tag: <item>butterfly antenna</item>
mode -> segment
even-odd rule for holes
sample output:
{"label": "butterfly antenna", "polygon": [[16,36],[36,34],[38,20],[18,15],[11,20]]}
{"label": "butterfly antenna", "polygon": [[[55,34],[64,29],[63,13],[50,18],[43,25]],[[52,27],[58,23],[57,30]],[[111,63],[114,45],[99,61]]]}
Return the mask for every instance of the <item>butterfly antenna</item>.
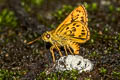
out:
{"label": "butterfly antenna", "polygon": [[29,45],[35,42],[36,41],[41,39],[41,37],[39,37],[34,40],[27,43],[27,45]]}

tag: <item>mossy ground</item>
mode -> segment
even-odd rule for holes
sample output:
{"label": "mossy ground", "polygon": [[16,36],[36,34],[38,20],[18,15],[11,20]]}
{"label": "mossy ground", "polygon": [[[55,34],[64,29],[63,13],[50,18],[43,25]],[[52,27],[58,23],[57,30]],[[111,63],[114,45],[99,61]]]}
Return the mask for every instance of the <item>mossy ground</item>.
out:
{"label": "mossy ground", "polygon": [[[120,78],[120,1],[110,0],[20,0],[0,0],[0,80],[7,79],[25,79],[51,80],[104,80],[119,80]],[[89,72],[84,72],[80,74],[79,75],[77,71],[70,71],[60,72],[54,73],[54,72],[48,75],[45,74],[45,70],[52,64],[52,59],[51,55],[49,51],[49,48],[51,45],[40,40],[35,43],[31,45],[27,45],[26,43],[38,37],[44,32],[48,30],[50,30],[57,27],[74,8],[80,4],[84,4],[86,8],[88,13],[89,23],[89,27],[91,34],[91,39],[87,42],[85,44],[81,44],[80,49],[80,55],[84,57],[85,58],[89,59],[94,63],[94,67],[93,71]],[[56,55],[57,58],[60,55]]]}

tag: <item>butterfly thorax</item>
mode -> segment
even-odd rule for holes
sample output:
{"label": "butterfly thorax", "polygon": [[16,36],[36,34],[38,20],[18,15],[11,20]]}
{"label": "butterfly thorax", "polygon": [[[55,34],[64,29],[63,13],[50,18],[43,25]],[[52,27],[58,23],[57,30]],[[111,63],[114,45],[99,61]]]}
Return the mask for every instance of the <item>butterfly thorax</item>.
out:
{"label": "butterfly thorax", "polygon": [[50,31],[48,31],[44,33],[43,32],[42,38],[44,41],[49,42],[53,45],[55,44],[59,46],[63,46],[66,45],[65,42],[66,39],[64,37],[54,33],[54,30]]}

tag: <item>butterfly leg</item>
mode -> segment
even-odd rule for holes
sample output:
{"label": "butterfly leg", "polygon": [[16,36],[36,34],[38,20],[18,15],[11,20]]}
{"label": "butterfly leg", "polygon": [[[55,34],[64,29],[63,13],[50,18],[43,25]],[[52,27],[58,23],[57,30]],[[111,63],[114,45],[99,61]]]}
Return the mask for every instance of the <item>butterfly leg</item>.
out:
{"label": "butterfly leg", "polygon": [[54,64],[55,62],[55,56],[53,50],[55,47],[56,46],[51,46],[50,48],[50,52],[51,52],[53,59]]}
{"label": "butterfly leg", "polygon": [[55,46],[59,53],[61,57],[63,56],[58,46],[56,44]]}
{"label": "butterfly leg", "polygon": [[72,55],[73,55],[73,53],[68,45],[67,44],[67,48]]}
{"label": "butterfly leg", "polygon": [[66,56],[68,56],[67,50],[65,45],[64,48]]}

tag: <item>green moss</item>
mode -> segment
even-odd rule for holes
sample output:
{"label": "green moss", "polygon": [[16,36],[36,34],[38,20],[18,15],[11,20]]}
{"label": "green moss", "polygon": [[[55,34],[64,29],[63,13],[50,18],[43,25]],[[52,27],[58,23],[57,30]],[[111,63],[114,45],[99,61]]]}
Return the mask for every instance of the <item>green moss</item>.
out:
{"label": "green moss", "polygon": [[119,79],[120,79],[120,72],[113,71],[112,74],[113,76]]}
{"label": "green moss", "polygon": [[99,72],[103,75],[107,73],[107,69],[106,69],[103,67],[102,66],[99,70]]}
{"label": "green moss", "polygon": [[91,8],[93,11],[97,10],[97,3],[93,2],[95,3],[92,3]]}
{"label": "green moss", "polygon": [[95,42],[94,39],[90,39],[90,43],[93,44]]}
{"label": "green moss", "polygon": [[96,51],[95,51],[91,52],[92,53],[88,56],[93,57],[98,57],[99,56]]}
{"label": "green moss", "polygon": [[38,7],[40,7],[44,1],[45,0],[32,0],[26,1],[28,0],[22,0],[21,3],[21,4],[27,12],[32,12],[32,10],[31,5],[32,5],[37,8]]}
{"label": "green moss", "polygon": [[6,26],[14,28],[17,27],[17,18],[15,16],[14,12],[9,10],[5,8],[5,9],[2,10],[0,14],[0,26],[3,27],[1,26]]}
{"label": "green moss", "polygon": [[20,77],[26,74],[26,71],[14,71],[16,72],[3,69],[0,69],[0,80],[16,80],[20,79]]}
{"label": "green moss", "polygon": [[74,8],[70,5],[63,5],[62,9],[57,10],[54,14],[53,12],[53,16],[57,17],[58,20],[62,20],[61,19],[63,20],[65,18],[65,14],[68,15],[73,9]]}
{"label": "green moss", "polygon": [[34,5],[41,6],[41,4],[42,4],[44,0],[31,0],[31,1]]}
{"label": "green moss", "polygon": [[22,0],[21,5],[24,7],[25,11],[30,12],[31,10],[30,6],[23,1]]}
{"label": "green moss", "polygon": [[66,71],[53,73],[53,72],[48,75],[47,76],[45,72],[40,73],[40,75],[35,79],[40,80],[44,79],[51,80],[77,80],[78,75],[79,75],[77,70],[74,70],[70,71]]}
{"label": "green moss", "polygon": [[91,31],[91,35],[92,33],[89,43],[90,41],[90,45],[91,44],[95,43],[96,40],[101,38],[102,37],[98,32],[98,31],[94,29]]}
{"label": "green moss", "polygon": [[56,29],[55,25],[53,24],[49,25],[51,26],[47,26],[52,29]]}
{"label": "green moss", "polygon": [[109,30],[106,26],[104,29],[104,32],[108,32]]}
{"label": "green moss", "polygon": [[113,5],[109,5],[108,9],[109,7],[109,11],[113,12],[115,10]]}
{"label": "green moss", "polygon": [[85,8],[89,11],[96,11],[97,9],[98,4],[95,2],[91,3],[93,4],[87,4],[85,1],[84,4]]}
{"label": "green moss", "polygon": [[117,6],[116,11],[120,12],[120,7],[118,7]]}
{"label": "green moss", "polygon": [[43,0],[29,0],[29,2],[25,0],[20,1],[22,2],[22,5],[27,6],[30,8],[29,4],[31,5],[38,6],[36,7],[41,6],[41,4],[45,1]]}
{"label": "green moss", "polygon": [[120,33],[118,33],[118,40],[120,40]]}
{"label": "green moss", "polygon": [[89,10],[87,9],[91,6],[85,2],[83,3],[86,9]]}

